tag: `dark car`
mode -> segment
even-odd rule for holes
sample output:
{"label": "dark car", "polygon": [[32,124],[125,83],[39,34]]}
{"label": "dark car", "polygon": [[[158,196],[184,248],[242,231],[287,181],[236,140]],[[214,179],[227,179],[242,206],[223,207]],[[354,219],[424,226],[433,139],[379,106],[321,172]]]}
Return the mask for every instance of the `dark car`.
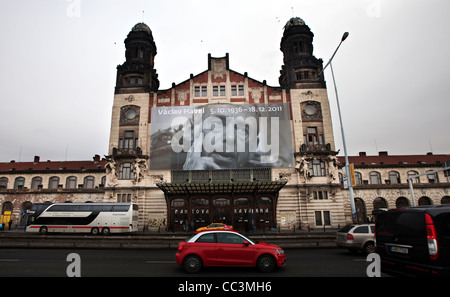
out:
{"label": "dark car", "polygon": [[377,215],[375,234],[376,242],[376,250],[381,259],[381,271],[389,274],[414,275],[431,275],[450,276],[450,205],[442,205],[438,206],[414,207],[390,210]]}

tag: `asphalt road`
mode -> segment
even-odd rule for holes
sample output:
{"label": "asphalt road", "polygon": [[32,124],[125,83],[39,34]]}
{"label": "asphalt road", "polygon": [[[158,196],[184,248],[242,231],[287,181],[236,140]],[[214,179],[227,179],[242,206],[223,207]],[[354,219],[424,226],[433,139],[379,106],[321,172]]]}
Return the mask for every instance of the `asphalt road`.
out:
{"label": "asphalt road", "polygon": [[[221,278],[228,277],[312,277],[367,277],[366,270],[370,262],[366,262],[366,256],[362,254],[352,254],[344,249],[330,248],[332,249],[286,249],[287,265],[269,274],[264,274],[253,268],[205,268],[199,274],[189,275],[176,265],[174,257],[175,250],[76,250],[50,249],[0,249],[0,277],[65,277],[69,274],[77,272],[81,277],[182,277],[217,277]],[[74,253],[79,256],[78,260],[72,257]],[[79,266],[75,267],[78,262]]]}

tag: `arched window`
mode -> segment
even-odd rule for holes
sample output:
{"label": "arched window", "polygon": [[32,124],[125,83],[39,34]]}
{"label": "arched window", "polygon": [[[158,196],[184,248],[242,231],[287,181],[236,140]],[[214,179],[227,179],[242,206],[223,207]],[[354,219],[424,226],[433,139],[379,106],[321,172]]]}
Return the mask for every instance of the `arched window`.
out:
{"label": "arched window", "polygon": [[409,205],[409,200],[405,197],[399,197],[398,199],[397,197],[396,204],[396,208],[401,208],[410,206]]}
{"label": "arched window", "polygon": [[434,173],[430,173],[426,175],[429,183],[437,183],[439,182],[437,173],[436,172]]}
{"label": "arched window", "polygon": [[6,223],[6,226],[10,226],[9,224],[12,219],[13,207],[13,203],[9,201],[7,201],[3,203],[1,212],[2,218],[4,225],[4,227]]}
{"label": "arched window", "polygon": [[6,177],[1,177],[0,180],[0,189],[6,189],[7,187],[8,182],[8,178]]}
{"label": "arched window", "polygon": [[48,187],[50,189],[57,189],[59,187],[59,183],[60,179],[58,176],[52,176],[54,177],[50,177]]}
{"label": "arched window", "polygon": [[387,209],[388,207],[387,201],[383,198],[381,197],[379,197],[374,200],[373,205],[374,211],[380,211],[382,209]]}
{"label": "arched window", "polygon": [[95,178],[92,176],[86,176],[84,179],[83,188],[94,188]]}
{"label": "arched window", "polygon": [[355,206],[356,214],[359,223],[367,223],[367,216],[365,203],[363,199],[359,198],[355,198],[354,200],[355,202]]}
{"label": "arched window", "polygon": [[6,211],[12,211],[13,209],[13,203],[9,201],[5,201],[2,206],[2,214]]}
{"label": "arched window", "polygon": [[423,196],[418,200],[418,204],[419,206],[422,205],[433,205],[432,201],[429,197],[425,196]]}
{"label": "arched window", "polygon": [[33,205],[34,204],[29,201],[26,201],[22,203],[21,209],[21,213],[23,214],[19,219],[19,226],[24,226],[26,222],[25,221],[27,217],[25,214],[27,213],[27,211],[31,209]]}
{"label": "arched window", "polygon": [[74,176],[69,176],[71,177],[67,177],[66,182],[66,188],[69,189],[73,189],[77,188],[77,178]]}
{"label": "arched window", "polygon": [[363,184],[362,175],[360,172],[356,172],[354,173],[355,179],[355,185],[361,185]]}
{"label": "arched window", "polygon": [[33,177],[32,180],[31,185],[31,189],[38,189],[42,184],[42,177]]}
{"label": "arched window", "polygon": [[400,174],[396,171],[390,171],[389,174],[389,180],[390,184],[397,184],[401,183],[400,176]]}
{"label": "arched window", "polygon": [[[417,171],[411,170],[412,171],[408,171],[407,174],[408,178],[412,176],[420,174]],[[416,177],[411,179],[412,183],[420,183],[420,177]]]}
{"label": "arched window", "polygon": [[373,171],[369,173],[370,184],[381,184],[381,176],[379,172]]}
{"label": "arched window", "polygon": [[24,187],[25,182],[25,178],[23,177],[17,177],[14,182],[14,189],[20,189]]}
{"label": "arched window", "polygon": [[450,196],[444,196],[441,200],[441,204],[450,204]]}

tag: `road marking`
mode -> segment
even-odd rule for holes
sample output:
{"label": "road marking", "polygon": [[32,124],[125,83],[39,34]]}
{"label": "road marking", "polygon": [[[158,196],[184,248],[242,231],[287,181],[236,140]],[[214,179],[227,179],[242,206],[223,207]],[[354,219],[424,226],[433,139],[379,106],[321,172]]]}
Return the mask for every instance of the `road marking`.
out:
{"label": "road marking", "polygon": [[367,262],[366,259],[353,259],[353,261],[358,262]]}
{"label": "road marking", "polygon": [[175,261],[171,261],[157,260],[148,260],[150,261],[145,261],[145,263],[152,264],[173,264],[177,263]]}

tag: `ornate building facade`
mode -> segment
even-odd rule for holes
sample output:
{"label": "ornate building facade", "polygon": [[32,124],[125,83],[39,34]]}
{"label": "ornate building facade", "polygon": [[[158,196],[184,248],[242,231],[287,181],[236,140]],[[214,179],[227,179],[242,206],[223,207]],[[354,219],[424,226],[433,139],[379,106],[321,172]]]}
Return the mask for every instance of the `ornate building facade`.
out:
{"label": "ornate building facade", "polygon": [[[293,18],[285,25],[280,45],[284,57],[279,79],[280,86],[271,86],[230,68],[230,57],[207,57],[207,69],[166,90],[160,90],[155,63],[157,48],[150,28],[142,23],[135,24],[125,40],[125,62],[117,67],[117,77],[113,104],[108,154],[101,160],[97,155],[93,161],[51,162],[24,162],[0,163],[0,200],[3,215],[21,222],[23,213],[34,203],[47,201],[52,202],[134,202],[140,204],[139,228],[147,230],[183,230],[187,225],[194,228],[218,221],[233,225],[237,230],[248,230],[336,228],[351,221],[350,201],[347,190],[343,189],[340,173],[344,158],[337,157],[327,90],[323,75],[316,77],[322,70],[322,61],[313,55],[313,33],[301,18]],[[378,156],[361,155],[349,158],[355,165],[356,174],[355,197],[359,221],[369,220],[378,209],[412,205],[407,180],[408,176],[440,168],[450,159],[449,155],[392,156],[382,153]],[[449,180],[445,172],[438,172],[434,178],[424,176],[414,182],[418,204],[429,203],[435,204],[448,203]]]}

